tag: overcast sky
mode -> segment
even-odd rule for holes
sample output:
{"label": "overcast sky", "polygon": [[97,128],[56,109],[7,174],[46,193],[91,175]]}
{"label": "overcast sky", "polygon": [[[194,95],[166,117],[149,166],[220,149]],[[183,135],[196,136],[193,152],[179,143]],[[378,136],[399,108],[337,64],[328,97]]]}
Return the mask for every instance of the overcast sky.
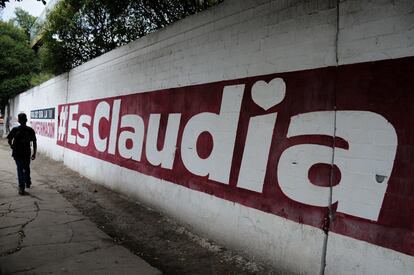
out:
{"label": "overcast sky", "polygon": [[11,18],[14,17],[14,11],[16,7],[19,7],[28,12],[32,15],[35,16],[39,16],[45,7],[45,5],[43,5],[41,1],[31,0],[24,0],[20,2],[18,2],[14,0],[10,0],[10,2],[6,3],[6,7],[2,10],[0,12],[1,17],[3,21],[7,21]]}

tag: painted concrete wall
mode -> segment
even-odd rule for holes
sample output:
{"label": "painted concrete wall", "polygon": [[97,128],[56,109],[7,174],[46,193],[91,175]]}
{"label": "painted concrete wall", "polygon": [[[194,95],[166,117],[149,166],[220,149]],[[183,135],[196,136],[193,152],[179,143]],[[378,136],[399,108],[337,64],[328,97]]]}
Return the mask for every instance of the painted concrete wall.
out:
{"label": "painted concrete wall", "polygon": [[[411,274],[414,269],[414,186],[411,162],[414,154],[413,111],[410,104],[414,99],[411,90],[414,84],[414,1],[341,1],[338,10],[334,0],[282,1],[257,0],[245,1],[227,0],[219,6],[191,17],[93,60],[22,94],[11,101],[10,110],[15,118],[21,110],[32,114],[31,124],[38,130],[39,150],[84,175],[112,189],[141,201],[179,220],[204,236],[272,264],[281,271],[317,275],[324,267],[328,274]],[[48,112],[50,108],[56,109],[53,119]],[[335,217],[329,224],[329,208]]]}

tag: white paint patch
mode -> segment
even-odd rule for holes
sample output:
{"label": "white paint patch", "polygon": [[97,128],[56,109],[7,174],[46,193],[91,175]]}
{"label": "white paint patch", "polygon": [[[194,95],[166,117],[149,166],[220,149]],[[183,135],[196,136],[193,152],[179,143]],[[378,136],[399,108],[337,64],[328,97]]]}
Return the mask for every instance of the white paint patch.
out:
{"label": "white paint patch", "polygon": [[364,274],[369,275],[388,274],[409,275],[413,274],[414,268],[414,257],[389,249],[388,249],[331,232],[329,234],[327,259],[326,274],[348,275],[349,274]]}

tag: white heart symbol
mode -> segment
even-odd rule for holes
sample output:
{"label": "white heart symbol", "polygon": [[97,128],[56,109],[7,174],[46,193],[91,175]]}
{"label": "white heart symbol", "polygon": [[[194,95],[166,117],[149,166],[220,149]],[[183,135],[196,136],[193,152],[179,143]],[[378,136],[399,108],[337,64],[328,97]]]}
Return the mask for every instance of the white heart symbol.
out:
{"label": "white heart symbol", "polygon": [[274,106],[278,104],[284,99],[286,90],[286,85],[283,79],[280,78],[276,78],[268,83],[264,81],[259,81],[255,82],[252,88],[251,95],[254,102],[259,106],[265,110],[267,110]]}

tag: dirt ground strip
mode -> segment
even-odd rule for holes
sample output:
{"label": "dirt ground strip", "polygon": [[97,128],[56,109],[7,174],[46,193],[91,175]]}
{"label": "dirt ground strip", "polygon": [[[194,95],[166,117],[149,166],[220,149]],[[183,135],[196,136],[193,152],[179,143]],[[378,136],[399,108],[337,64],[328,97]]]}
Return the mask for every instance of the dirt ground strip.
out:
{"label": "dirt ground strip", "polygon": [[[36,160],[32,162],[32,168],[47,181],[33,183],[34,188],[38,185],[47,185],[55,189],[61,194],[84,215],[90,219],[116,242],[122,245],[146,261],[166,274],[279,274],[267,265],[251,261],[210,241],[200,237],[165,216],[138,203],[121,196],[83,177],[59,163],[39,154]],[[1,146],[7,146],[5,140],[1,140]]]}

